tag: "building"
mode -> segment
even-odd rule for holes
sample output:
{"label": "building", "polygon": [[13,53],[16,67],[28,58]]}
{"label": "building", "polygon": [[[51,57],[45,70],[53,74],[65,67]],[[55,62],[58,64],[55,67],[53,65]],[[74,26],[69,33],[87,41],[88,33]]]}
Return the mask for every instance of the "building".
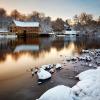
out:
{"label": "building", "polygon": [[35,34],[35,35],[40,33],[40,26],[39,22],[26,22],[18,21],[14,20],[10,25],[9,30],[10,32],[15,33],[20,35],[21,34],[26,35]]}

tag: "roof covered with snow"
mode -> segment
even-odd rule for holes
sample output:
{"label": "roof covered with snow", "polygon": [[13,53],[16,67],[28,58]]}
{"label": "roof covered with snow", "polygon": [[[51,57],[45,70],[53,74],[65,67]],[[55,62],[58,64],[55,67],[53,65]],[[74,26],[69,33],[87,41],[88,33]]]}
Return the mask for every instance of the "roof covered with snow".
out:
{"label": "roof covered with snow", "polygon": [[16,26],[23,27],[39,27],[39,22],[27,22],[17,21],[15,20],[13,21]]}

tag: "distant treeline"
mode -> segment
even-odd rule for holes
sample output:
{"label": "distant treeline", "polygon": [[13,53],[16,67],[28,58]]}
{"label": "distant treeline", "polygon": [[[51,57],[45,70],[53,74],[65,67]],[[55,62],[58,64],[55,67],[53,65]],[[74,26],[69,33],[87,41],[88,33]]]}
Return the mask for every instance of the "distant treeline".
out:
{"label": "distant treeline", "polygon": [[[66,26],[69,26],[70,23],[69,23],[68,19],[65,20],[67,21],[65,21],[61,18],[57,18],[56,20],[52,21],[50,16],[46,16],[44,15],[46,14],[35,11],[32,12],[28,15],[23,14],[21,13],[17,10],[16,9],[14,10],[8,15],[6,10],[4,8],[0,8],[0,28],[4,28],[5,27],[7,28],[12,21],[13,20],[28,21],[36,21],[41,22],[39,23],[43,26],[41,27],[45,27],[46,25],[47,29],[44,29],[45,31],[49,29],[49,31],[53,30],[54,31],[60,31],[64,30],[66,24]],[[78,16],[79,15],[75,15],[73,18],[74,24],[74,26],[78,26],[91,25],[100,25],[100,15],[97,20],[94,20],[93,16],[92,14],[82,13]],[[66,19],[67,17],[66,15]]]}

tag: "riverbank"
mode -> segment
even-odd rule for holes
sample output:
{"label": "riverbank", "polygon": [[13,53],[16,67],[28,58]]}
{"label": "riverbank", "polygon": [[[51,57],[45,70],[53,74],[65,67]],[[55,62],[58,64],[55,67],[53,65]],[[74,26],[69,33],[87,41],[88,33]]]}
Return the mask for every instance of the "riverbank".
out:
{"label": "riverbank", "polygon": [[[96,49],[92,50],[82,50],[82,54],[80,56],[76,56],[69,58],[71,59],[67,58],[66,60],[66,55],[64,61],[65,63],[66,61],[71,63],[72,64],[73,64],[75,74],[76,72],[78,75],[76,77],[76,75],[71,78],[78,78],[79,80],[79,82],[71,88],[71,87],[67,85],[66,87],[66,84],[64,88],[64,86],[60,86],[53,88],[50,90],[49,90],[41,96],[39,100],[48,100],[55,99],[62,100],[60,99],[64,100],[68,99],[69,100],[92,100],[92,98],[97,98],[95,99],[98,100],[100,99],[100,95],[99,95],[100,93],[99,88],[100,90],[99,82],[100,70],[99,65],[100,67],[100,49]],[[57,91],[61,88],[65,89],[65,94],[67,95],[64,95],[61,91]],[[94,97],[91,98],[91,96],[92,96]],[[51,94],[53,93],[54,95]],[[77,65],[78,63],[78,67]],[[81,73],[81,72],[81,71],[83,72]],[[81,74],[78,74],[78,73],[79,73]],[[96,86],[95,84],[96,82]],[[63,85],[62,83],[61,85]],[[85,71],[83,71],[82,70],[83,70]],[[68,92],[69,91],[71,92]]]}

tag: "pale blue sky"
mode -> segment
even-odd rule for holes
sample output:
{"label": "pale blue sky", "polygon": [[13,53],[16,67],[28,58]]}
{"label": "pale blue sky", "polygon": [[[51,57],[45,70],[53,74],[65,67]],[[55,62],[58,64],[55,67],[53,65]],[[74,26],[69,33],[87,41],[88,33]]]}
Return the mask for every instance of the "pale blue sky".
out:
{"label": "pale blue sky", "polygon": [[41,12],[43,12],[47,15],[45,16],[50,16],[54,19],[58,17],[60,17],[64,19],[71,18],[76,14],[80,14],[81,12],[85,12],[90,13],[94,15],[94,17],[96,17],[100,15],[100,0],[0,0],[0,7],[4,7],[10,14],[11,10],[16,9],[17,9],[21,12],[27,14],[28,14],[35,10]]}

